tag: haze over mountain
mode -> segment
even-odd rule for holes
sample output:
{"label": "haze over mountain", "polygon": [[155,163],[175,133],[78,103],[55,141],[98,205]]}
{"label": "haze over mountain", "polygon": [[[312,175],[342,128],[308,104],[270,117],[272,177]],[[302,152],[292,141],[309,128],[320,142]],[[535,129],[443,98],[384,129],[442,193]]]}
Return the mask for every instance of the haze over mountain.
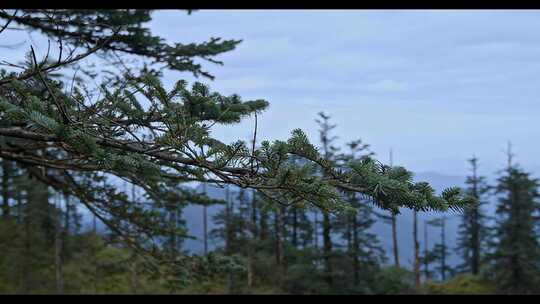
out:
{"label": "haze over mountain", "polygon": [[[412,211],[407,209],[403,209],[397,219],[398,246],[400,257],[400,262],[405,266],[409,267],[413,261]],[[188,229],[193,236],[198,237],[196,240],[187,240],[184,247],[194,253],[201,253],[203,246],[201,237],[203,232],[202,207],[200,206],[191,205],[184,209],[183,216],[186,220]],[[415,180],[429,181],[439,194],[445,188],[453,186],[464,186],[465,176],[456,176],[446,175],[434,172],[424,172],[415,174]],[[391,226],[379,219],[372,229],[378,236],[386,251],[390,263],[392,250]],[[459,222],[457,213],[447,213],[447,221],[446,230],[448,246],[453,247],[455,243]],[[421,248],[423,251],[423,237],[424,221],[440,216],[442,214],[430,213],[432,214],[419,213],[419,236],[421,243]],[[440,233],[438,229],[429,228],[428,241],[430,247],[434,244],[440,241]],[[225,190],[214,187],[207,187],[207,193],[210,197],[217,198],[225,198]],[[208,208],[209,224],[209,232],[214,226],[210,220],[223,206],[214,206]],[[453,265],[458,261],[456,256],[449,257],[449,263]],[[209,245],[212,249],[216,244],[209,238]]]}
{"label": "haze over mountain", "polygon": [[[397,231],[400,262],[403,266],[411,268],[413,260],[413,212],[408,209],[402,209],[397,218]],[[182,217],[186,220],[186,224],[190,234],[197,239],[186,239],[184,243],[184,249],[195,254],[202,253],[203,247],[202,235],[203,227],[202,206],[190,205],[183,210]],[[433,172],[421,172],[414,175],[414,181],[428,181],[438,193],[446,188],[454,186],[464,187],[465,176],[449,175]],[[393,263],[392,250],[391,225],[385,223],[382,219],[378,219],[371,230],[376,233],[386,252],[388,263]],[[459,222],[459,213],[449,211],[446,215],[446,239],[447,245],[451,250],[455,247]],[[424,222],[442,216],[442,213],[427,213],[419,212],[418,217],[418,232],[421,252],[424,250]],[[440,229],[433,227],[428,227],[428,244],[429,248],[440,242]],[[225,199],[225,189],[212,186],[207,186],[207,193],[211,198]],[[224,206],[215,205],[208,208],[208,229],[209,233],[215,226],[212,220],[213,216]],[[85,210],[81,210],[83,217],[83,229],[92,229],[93,217]],[[459,257],[452,253],[448,259],[448,265],[456,265],[459,261]],[[490,202],[487,206],[486,211],[491,214],[494,210],[494,199],[490,197]],[[218,245],[210,237],[208,240],[210,249]],[[98,223],[97,227],[100,232],[106,231],[104,225]],[[200,186],[195,189],[202,191]],[[489,177],[488,182],[494,179]],[[231,188],[234,197],[234,190]]]}

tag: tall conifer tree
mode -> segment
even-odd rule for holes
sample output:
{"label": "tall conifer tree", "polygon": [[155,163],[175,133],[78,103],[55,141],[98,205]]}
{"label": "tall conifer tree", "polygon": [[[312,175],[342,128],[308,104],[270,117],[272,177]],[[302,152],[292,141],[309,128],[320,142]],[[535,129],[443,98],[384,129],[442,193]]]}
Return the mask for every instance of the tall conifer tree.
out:
{"label": "tall conifer tree", "polygon": [[498,285],[502,292],[513,293],[540,293],[540,247],[537,234],[539,207],[539,196],[538,189],[540,185],[539,181],[512,162],[512,152],[508,149],[508,165],[497,180],[495,191],[498,196],[498,203],[496,211],[495,242],[493,253],[490,257],[491,262],[493,279]]}
{"label": "tall conifer tree", "polygon": [[461,216],[461,222],[459,228],[458,244],[457,249],[461,254],[462,258],[462,263],[459,267],[459,271],[469,272],[475,275],[479,274],[481,264],[484,254],[482,250],[486,244],[487,236],[486,217],[481,207],[485,204],[485,196],[488,192],[489,188],[483,176],[478,175],[478,160],[474,155],[469,161],[471,168],[471,174],[467,177],[466,182],[467,186],[466,193],[473,199],[474,203],[464,210]]}

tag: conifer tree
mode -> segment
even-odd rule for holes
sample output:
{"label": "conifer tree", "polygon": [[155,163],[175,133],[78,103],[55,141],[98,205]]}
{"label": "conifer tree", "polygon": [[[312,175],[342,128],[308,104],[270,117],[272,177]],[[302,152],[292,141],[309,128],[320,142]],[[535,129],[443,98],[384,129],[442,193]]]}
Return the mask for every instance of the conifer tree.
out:
{"label": "conifer tree", "polygon": [[[330,131],[337,126],[329,123],[330,117],[322,112],[318,113],[319,118],[315,120],[319,126],[319,133],[322,146],[323,159],[328,162],[331,163],[336,161],[335,157],[339,149],[334,146],[334,142],[338,137],[331,135]],[[332,257],[332,231],[331,214],[327,211],[323,213],[322,230],[323,238],[323,256],[325,272],[325,279],[327,284],[331,286],[333,282]]]}
{"label": "conifer tree", "polygon": [[56,210],[50,200],[50,193],[47,186],[33,183],[31,181],[25,185],[26,201],[24,208],[23,224],[24,226],[24,242],[21,292],[28,293],[39,292],[40,289],[55,285],[55,281],[45,282],[46,278],[40,275],[38,270],[50,265],[54,265],[54,245],[56,221]]}
{"label": "conifer tree", "polygon": [[[298,204],[294,206],[285,206],[284,218],[284,222],[287,233],[289,243],[296,249],[304,248],[313,245],[314,226],[311,219],[308,214],[309,210],[305,204]],[[298,157],[293,157],[290,161],[296,165],[304,163],[302,159]]]}
{"label": "conifer tree", "polygon": [[310,218],[308,214],[309,210],[304,206],[298,206],[294,207],[286,207],[285,218],[285,224],[287,231],[288,240],[292,247],[297,249],[301,249],[309,247],[313,247],[313,233],[314,235],[313,219]]}
{"label": "conifer tree", "polygon": [[[353,278],[353,286],[358,287],[360,286],[361,277],[365,277],[369,271],[370,265],[378,265],[384,262],[386,258],[376,235],[370,232],[369,230],[375,222],[372,209],[365,197],[363,198],[354,193],[345,193],[346,199],[350,205],[355,207],[356,212],[352,214],[346,214],[339,216],[336,225],[342,232],[342,238],[345,239],[347,246],[347,254],[351,257]],[[363,144],[361,140],[355,140],[346,144],[349,150],[347,154],[341,154],[338,158],[342,161],[348,161],[354,159],[364,159],[373,156],[373,152],[370,152],[367,144]]]}
{"label": "conifer tree", "polygon": [[[429,225],[440,228],[440,242],[435,244],[431,254],[431,259],[440,263],[435,267],[435,271],[439,272],[441,280],[444,281],[447,279],[447,274],[453,275],[452,269],[447,262],[449,254],[450,254],[448,248],[446,241],[446,217],[442,215],[442,217],[434,219],[428,222]],[[427,257],[429,259],[430,254],[428,254]]]}
{"label": "conifer tree", "polygon": [[493,281],[497,283],[501,292],[510,293],[539,293],[540,263],[540,247],[537,234],[539,205],[538,201],[539,195],[538,191],[539,181],[512,162],[512,154],[509,148],[508,155],[508,166],[501,174],[497,180],[495,191],[498,197],[498,203],[496,211],[495,242],[493,252],[490,257],[492,267],[491,272]]}
{"label": "conifer tree", "polygon": [[468,186],[465,193],[474,199],[474,203],[463,211],[459,228],[459,233],[457,250],[461,253],[463,262],[459,267],[460,271],[469,272],[475,275],[479,274],[481,264],[484,254],[482,248],[486,245],[487,237],[486,217],[481,208],[485,203],[485,196],[489,189],[484,177],[478,175],[478,160],[474,155],[469,161],[471,168],[471,175],[467,177],[466,182]]}

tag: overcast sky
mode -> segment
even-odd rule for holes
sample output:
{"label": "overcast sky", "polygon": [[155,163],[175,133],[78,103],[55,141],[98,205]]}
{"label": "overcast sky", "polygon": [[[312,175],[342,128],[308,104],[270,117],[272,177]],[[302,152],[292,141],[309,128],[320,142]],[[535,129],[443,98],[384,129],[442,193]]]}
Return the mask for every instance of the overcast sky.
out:
{"label": "overcast sky", "polygon": [[[244,40],[235,50],[219,56],[225,65],[203,64],[217,78],[213,81],[201,79],[215,90],[226,95],[236,93],[246,99],[267,99],[271,106],[259,119],[258,139],[286,139],[295,127],[306,131],[314,143],[318,143],[317,125],[314,121],[318,112],[325,111],[338,126],[335,130],[341,144],[354,139],[361,139],[370,144],[381,161],[388,161],[389,148],[394,149],[394,164],[405,166],[415,172],[432,172],[464,176],[468,169],[466,161],[474,152],[480,159],[480,173],[491,175],[505,164],[504,150],[508,139],[512,140],[518,163],[540,177],[540,161],[535,160],[540,151],[538,118],[540,108],[540,11],[420,10],[200,10],[190,15],[178,10],[165,10],[154,13],[151,29],[171,42],[202,42],[214,37]],[[32,42],[40,54],[47,50],[38,47],[37,37],[14,31],[2,33],[4,41],[26,43],[14,50],[2,48],[2,59],[20,59]],[[239,125],[216,129],[214,134],[227,142],[251,138],[254,121],[250,118]],[[174,73],[165,74],[165,83],[170,85],[179,79],[194,80],[189,74]]]}
{"label": "overcast sky", "polygon": [[[540,132],[536,120],[540,111],[540,11],[438,11],[286,10],[201,10],[190,15],[172,10],[156,12],[152,26],[155,32],[173,41],[187,42],[202,41],[212,36],[244,40],[236,50],[220,56],[225,66],[205,65],[217,78],[211,84],[212,88],[224,94],[237,93],[246,99],[264,98],[272,105],[259,119],[259,138],[285,139],[293,128],[302,128],[317,142],[318,136],[314,119],[320,110],[332,115],[341,143],[359,138],[370,144],[381,160],[387,160],[389,148],[393,147],[395,164],[406,166],[415,172],[435,171],[447,174],[463,175],[467,169],[466,159],[474,153],[481,159],[481,171],[489,175],[504,165],[506,141],[511,138],[520,165],[540,173],[540,162],[536,160],[540,147],[536,140]],[[253,121],[249,120],[238,126],[217,130],[215,134],[228,141],[251,136]],[[167,83],[187,75],[166,74]]]}

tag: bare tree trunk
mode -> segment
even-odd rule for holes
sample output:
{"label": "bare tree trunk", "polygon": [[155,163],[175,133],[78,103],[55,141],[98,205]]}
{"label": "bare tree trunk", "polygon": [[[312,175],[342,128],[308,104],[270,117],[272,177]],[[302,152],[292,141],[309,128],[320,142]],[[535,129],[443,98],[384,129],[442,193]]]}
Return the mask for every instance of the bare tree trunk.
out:
{"label": "bare tree trunk", "polygon": [[19,223],[19,224],[23,222],[22,205],[22,198],[21,191],[17,191],[16,197],[17,211],[17,223]]}
{"label": "bare tree trunk", "polygon": [[429,280],[430,275],[429,274],[429,269],[428,250],[428,225],[427,221],[424,221],[424,262],[425,278],[425,282],[428,282]]}
{"label": "bare tree trunk", "polygon": [[257,201],[256,192],[254,189],[252,192],[252,196],[251,215],[252,235],[253,239],[255,240],[258,236],[259,233],[257,225],[257,212],[258,206]]}
{"label": "bare tree trunk", "polygon": [[479,273],[480,261],[480,244],[479,229],[478,216],[479,218],[478,211],[478,207],[474,207],[476,208],[473,211],[473,222],[474,220],[473,228],[473,247],[472,256],[471,271],[473,275],[477,275]]}
{"label": "bare tree trunk", "polygon": [[[333,286],[332,267],[331,255],[332,253],[331,225],[329,212],[323,211],[323,221],[322,225],[323,233],[323,252],[324,264],[325,280],[328,285]],[[331,151],[331,143],[335,137],[329,139],[329,131],[335,127],[328,124],[329,116],[325,116],[324,114],[320,113],[320,115],[324,121],[322,124],[323,129],[320,131],[321,139],[323,145],[324,159],[331,161],[332,156]]]}
{"label": "bare tree trunk", "polygon": [[277,265],[281,268],[279,269],[282,270],[283,262],[283,236],[282,231],[283,233],[282,225],[283,227],[282,218],[282,209],[278,207],[275,214],[275,227],[276,249],[276,261]]}
{"label": "bare tree trunk", "polygon": [[248,249],[247,282],[248,288],[253,287],[254,271],[254,263],[255,265],[254,257],[255,249],[254,247],[257,236],[256,229],[256,200],[255,193],[253,190],[252,195],[251,213],[250,220],[250,228],[251,236],[249,240]]}
{"label": "bare tree trunk", "polygon": [[346,225],[346,233],[347,251],[350,256],[352,253],[352,248],[353,244],[352,237],[352,226],[353,216],[346,215],[348,216],[345,217]]}
{"label": "bare tree trunk", "polygon": [[[63,240],[63,236],[61,220],[61,206],[60,202],[61,200],[58,194],[55,195],[56,201],[56,219],[55,224],[56,222],[55,229],[55,268],[56,286],[56,290],[58,294],[63,294],[63,288],[64,284],[63,279],[63,267],[62,258]],[[66,202],[66,213],[68,212],[67,201]]]}
{"label": "bare tree trunk", "polygon": [[317,249],[318,251],[319,246],[318,241],[319,237],[318,232],[318,214],[317,210],[314,210],[314,241],[315,249]]}
{"label": "bare tree trunk", "polygon": [[[226,211],[226,242],[225,247],[226,255],[229,256],[232,254],[232,245],[231,243],[232,239],[231,218],[233,210],[234,210],[232,204],[230,197],[230,190],[227,184],[226,191],[226,207],[225,205]],[[229,294],[232,294],[234,290],[234,275],[231,270],[228,275],[228,290]]]}
{"label": "bare tree trunk", "polygon": [[260,209],[259,224],[259,240],[264,241],[268,238],[269,233],[268,228],[268,214],[267,210],[265,210],[264,206],[261,205],[259,209]]}
{"label": "bare tree trunk", "polygon": [[71,221],[70,220],[70,211],[72,210],[72,206],[70,202],[69,197],[68,195],[64,195],[65,203],[65,210],[66,210],[64,214],[64,227],[62,235],[63,236],[64,244],[66,240],[69,233],[69,229]]}
{"label": "bare tree trunk", "polygon": [[[208,226],[207,222],[208,220],[207,211],[207,207],[205,203],[203,206],[203,234],[204,250],[204,254],[207,255],[208,253]],[[206,184],[203,183],[203,192],[206,196]]]}
{"label": "bare tree trunk", "polygon": [[285,253],[284,245],[287,237],[285,214],[286,216],[286,208],[285,206],[281,206],[280,208],[279,221],[281,233],[281,243],[282,265],[282,274],[284,279],[286,278],[287,268],[287,256]]}
{"label": "bare tree trunk", "polygon": [[[477,204],[472,211],[472,236],[471,234],[472,242],[472,255],[470,265],[471,263],[471,271],[473,275],[477,275],[479,271],[480,259],[480,242],[479,211],[479,207]],[[477,164],[476,159],[474,156],[472,161],[473,171],[473,185],[472,183],[473,196],[479,204],[478,182],[477,171]],[[509,162],[511,165],[511,160]]]}
{"label": "bare tree trunk", "polygon": [[24,222],[25,232],[24,248],[24,252],[22,272],[22,282],[21,287],[23,295],[29,293],[30,269],[31,256],[30,258],[31,250],[31,241],[30,243],[31,229],[30,216],[26,215]]}
{"label": "bare tree trunk", "polygon": [[[177,237],[175,231],[170,237],[170,242],[171,242],[170,246],[171,254],[174,256],[178,255],[177,254]],[[177,227],[177,210],[175,209],[169,212],[171,213],[169,214],[170,218],[169,220],[171,224],[173,229],[176,229]]]}
{"label": "bare tree trunk", "polygon": [[230,195],[229,188],[230,187],[226,186],[226,193],[225,216],[225,250],[227,254],[230,254],[230,215],[231,217],[230,210]]}
{"label": "bare tree trunk", "polygon": [[[134,254],[132,256],[132,260],[130,264],[130,281],[131,285],[132,293],[137,294],[139,291],[140,287],[138,273],[137,256],[138,255]],[[131,191],[131,198],[133,202],[137,202],[136,188],[134,184],[132,184]],[[177,222],[175,220],[175,228]]]}
{"label": "bare tree trunk", "polygon": [[323,252],[325,264],[325,280],[329,286],[333,284],[331,255],[332,253],[332,243],[330,234],[331,234],[330,220],[330,216],[328,212],[324,212],[323,215]]}
{"label": "bare tree trunk", "polygon": [[418,236],[417,217],[417,211],[413,211],[413,229],[414,251],[414,267],[415,281],[415,285],[416,289],[419,289],[421,284],[420,279],[420,269],[419,248]]}
{"label": "bare tree trunk", "polygon": [[292,237],[292,244],[296,249],[298,246],[298,209],[293,207],[292,210],[293,214],[293,218]]}
{"label": "bare tree trunk", "polygon": [[441,268],[442,279],[443,281],[446,280],[446,252],[445,233],[445,219],[444,217],[442,218],[441,233],[442,250],[441,257]]}
{"label": "bare tree trunk", "polygon": [[2,158],[2,196],[3,200],[2,209],[2,217],[4,218],[8,218],[10,214],[9,197],[9,181],[10,177],[11,169],[10,163],[6,160]]}
{"label": "bare tree trunk", "polygon": [[247,273],[247,284],[248,288],[252,288],[253,286],[253,279],[254,275],[253,273],[254,269],[253,252],[252,244],[249,245],[248,254]]}
{"label": "bare tree trunk", "polygon": [[393,251],[394,259],[394,263],[396,267],[400,267],[399,256],[398,248],[397,235],[396,215],[394,214],[393,213],[391,217],[392,231]]}
{"label": "bare tree trunk", "polygon": [[[392,212],[391,217],[392,233],[393,247],[394,263],[396,267],[400,267],[397,236],[397,221],[396,216],[397,215]],[[393,167],[393,151],[394,150],[390,149],[389,154],[389,163],[390,167]]]}
{"label": "bare tree trunk", "polygon": [[[71,203],[70,198],[68,195],[64,195],[65,204],[64,223],[62,231],[62,235],[61,256],[61,260],[62,270],[63,268],[64,262],[66,259],[67,250],[67,245],[69,233],[70,225],[71,221],[70,216],[73,206]],[[62,285],[64,285],[63,272],[62,273]]]}
{"label": "bare tree trunk", "polygon": [[357,220],[356,215],[353,215],[352,219],[352,223],[353,227],[352,226],[353,255],[353,265],[354,281],[354,285],[358,287],[359,281],[360,283],[359,276],[360,267],[359,262],[359,246],[358,233]]}

